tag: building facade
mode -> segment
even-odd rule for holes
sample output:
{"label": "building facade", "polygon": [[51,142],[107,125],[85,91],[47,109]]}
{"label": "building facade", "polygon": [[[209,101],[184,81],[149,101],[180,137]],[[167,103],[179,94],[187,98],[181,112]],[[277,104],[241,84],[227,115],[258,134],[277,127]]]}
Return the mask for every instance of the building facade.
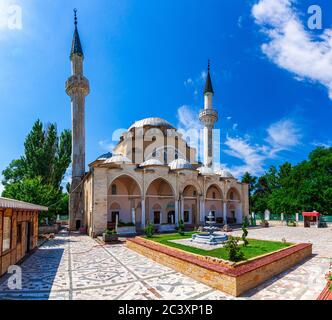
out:
{"label": "building facade", "polygon": [[108,228],[113,228],[116,223],[135,225],[137,231],[141,231],[149,222],[164,230],[173,230],[181,220],[188,226],[203,225],[209,212],[215,215],[216,221],[222,224],[241,223],[244,216],[249,216],[248,185],[238,182],[228,170],[214,168],[213,130],[219,114],[213,105],[214,92],[211,79],[209,63],[204,94],[204,107],[198,116],[204,128],[204,162],[199,164],[195,149],[189,146],[185,139],[172,124],[161,118],[148,118],[135,122],[122,136],[112,153],[105,154],[89,165],[89,172],[84,176],[85,156],[85,137],[84,124],[85,98],[89,91],[89,82],[83,75],[83,52],[77,28],[77,19],[75,14],[75,30],[71,53],[72,77],[67,81],[66,90],[72,101],[73,133],[73,177],[70,205],[70,227],[77,230],[84,226],[92,237],[100,235]]}
{"label": "building facade", "polygon": [[27,254],[37,246],[38,240],[38,213],[41,211],[47,211],[48,208],[10,199],[0,198],[0,276],[7,272],[9,266],[14,265],[22,259]]}

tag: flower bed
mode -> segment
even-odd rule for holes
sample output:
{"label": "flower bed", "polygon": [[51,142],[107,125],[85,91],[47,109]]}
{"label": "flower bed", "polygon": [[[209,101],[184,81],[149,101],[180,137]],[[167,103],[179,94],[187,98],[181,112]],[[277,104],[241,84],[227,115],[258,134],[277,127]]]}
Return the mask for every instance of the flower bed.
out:
{"label": "flower bed", "polygon": [[127,240],[127,247],[157,262],[176,270],[210,286],[225,292],[234,296],[238,296],[255,287],[259,284],[299,263],[304,259],[312,255],[312,244],[302,244],[294,245],[284,249],[238,263],[233,263],[184,251],[142,238],[136,237],[137,238]]}

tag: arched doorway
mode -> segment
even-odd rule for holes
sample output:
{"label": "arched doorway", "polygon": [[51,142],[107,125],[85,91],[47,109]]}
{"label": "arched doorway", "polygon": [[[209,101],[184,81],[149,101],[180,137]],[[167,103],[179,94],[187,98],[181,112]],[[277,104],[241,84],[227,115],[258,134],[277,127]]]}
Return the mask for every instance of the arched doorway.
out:
{"label": "arched doorway", "polygon": [[205,213],[207,217],[210,212],[214,215],[216,223],[223,223],[223,210],[222,205],[224,198],[223,200],[223,195],[221,190],[219,186],[215,185],[211,185],[207,190],[206,194],[205,205]]}
{"label": "arched doorway", "polygon": [[116,221],[126,223],[132,223],[137,226],[140,223],[141,217],[139,216],[141,199],[141,190],[139,185],[135,179],[127,175],[123,175],[113,180],[109,187],[108,192],[108,227],[115,226]]}
{"label": "arched doorway", "polygon": [[241,204],[241,200],[240,195],[237,189],[233,188],[232,188],[228,191],[227,195],[227,199],[228,203],[227,208],[227,217],[228,223],[242,223],[243,219],[243,214]]}
{"label": "arched doorway", "polygon": [[170,224],[173,220],[175,224],[175,196],[174,191],[171,185],[165,180],[161,178],[158,178],[151,183],[148,188],[146,194],[146,218],[147,222],[153,222],[155,219],[155,212],[159,212],[160,216],[160,225],[166,224]]}
{"label": "arched doorway", "polygon": [[199,223],[198,210],[198,192],[196,187],[192,185],[189,185],[184,188],[183,193],[183,217],[182,217],[185,224],[191,225],[195,225]]}

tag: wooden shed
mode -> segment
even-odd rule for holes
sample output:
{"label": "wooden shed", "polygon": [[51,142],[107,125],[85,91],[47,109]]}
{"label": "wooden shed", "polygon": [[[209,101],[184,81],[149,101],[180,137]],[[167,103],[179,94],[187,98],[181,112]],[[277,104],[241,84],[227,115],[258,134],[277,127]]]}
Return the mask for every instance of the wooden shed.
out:
{"label": "wooden shed", "polygon": [[32,204],[15,200],[0,197],[0,276],[7,272],[9,266],[14,265],[21,260],[32,250],[37,247],[38,239],[38,214],[42,211],[48,211],[47,207]]}

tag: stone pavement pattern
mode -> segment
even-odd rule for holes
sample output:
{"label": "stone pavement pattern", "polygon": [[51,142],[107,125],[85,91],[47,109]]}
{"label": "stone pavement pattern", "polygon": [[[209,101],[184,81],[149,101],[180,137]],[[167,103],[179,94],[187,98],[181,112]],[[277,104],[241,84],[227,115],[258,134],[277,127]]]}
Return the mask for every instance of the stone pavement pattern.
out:
{"label": "stone pavement pattern", "polygon": [[[46,243],[22,264],[23,280],[23,288],[19,291],[10,291],[7,287],[8,275],[0,279],[0,299],[8,299],[95,300],[99,299],[104,300],[146,300],[153,299],[188,300],[192,299],[203,300],[216,299],[225,300],[233,297],[211,288],[173,270],[158,264],[128,249],[123,245],[101,246],[94,240],[86,236],[61,234],[57,238]],[[284,273],[275,277],[249,292],[239,299],[315,299],[326,285],[324,274],[328,269],[331,255],[332,229],[308,229],[276,227],[267,229],[251,229],[249,234],[251,238],[278,240],[284,237],[289,241],[300,242],[306,242],[309,238],[314,244],[314,252],[316,256]]]}

